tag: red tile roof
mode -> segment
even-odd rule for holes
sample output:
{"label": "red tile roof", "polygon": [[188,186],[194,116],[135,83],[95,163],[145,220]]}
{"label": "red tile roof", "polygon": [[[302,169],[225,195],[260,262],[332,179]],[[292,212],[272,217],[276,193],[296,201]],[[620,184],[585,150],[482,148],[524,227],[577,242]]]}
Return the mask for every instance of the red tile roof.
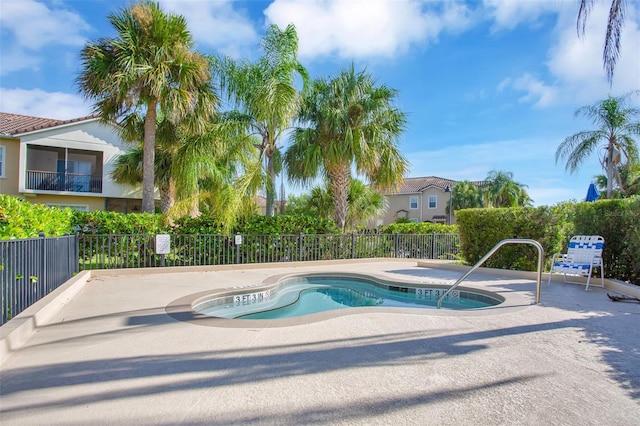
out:
{"label": "red tile roof", "polygon": [[0,112],[0,133],[7,135],[15,135],[32,131],[44,129],[71,123],[94,119],[98,117],[94,115],[67,120],[51,119]]}
{"label": "red tile roof", "polygon": [[430,187],[435,187],[444,191],[448,186],[451,187],[456,183],[456,181],[433,176],[427,177],[404,178],[404,181],[396,193],[416,193],[421,192]]}

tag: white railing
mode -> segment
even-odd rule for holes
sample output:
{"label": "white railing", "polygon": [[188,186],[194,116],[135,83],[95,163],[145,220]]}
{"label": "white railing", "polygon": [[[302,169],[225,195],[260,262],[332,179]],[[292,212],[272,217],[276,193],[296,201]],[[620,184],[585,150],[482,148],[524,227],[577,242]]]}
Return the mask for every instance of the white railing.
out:
{"label": "white railing", "polygon": [[530,244],[535,246],[538,251],[538,258],[537,281],[535,302],[537,305],[540,301],[540,294],[542,274],[542,270],[544,255],[544,250],[541,244],[537,241],[530,239],[505,239],[498,243],[465,274],[459,279],[438,299],[437,306],[438,310],[441,306],[442,302],[447,295],[453,290],[473,272],[478,268],[503,245],[510,244]]}

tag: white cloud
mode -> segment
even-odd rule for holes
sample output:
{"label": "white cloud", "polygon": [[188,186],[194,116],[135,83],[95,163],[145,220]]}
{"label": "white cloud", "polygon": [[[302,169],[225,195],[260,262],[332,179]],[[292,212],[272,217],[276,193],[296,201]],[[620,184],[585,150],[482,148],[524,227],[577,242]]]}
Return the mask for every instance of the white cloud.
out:
{"label": "white cloud", "polygon": [[[606,2],[595,3],[590,13],[584,37],[579,38],[576,32],[575,23],[576,15],[565,14],[561,15],[558,21],[556,42],[549,51],[548,69],[557,80],[559,85],[564,86],[569,93],[570,97],[580,102],[589,102],[606,97],[610,89],[602,63],[602,54],[608,16],[608,8]],[[615,70],[613,91],[620,93],[629,91],[640,87],[640,32],[636,15],[633,8],[629,7],[630,11],[626,18],[622,33],[620,58]]]}
{"label": "white cloud", "polygon": [[0,71],[0,75],[7,75],[11,73],[25,69],[38,69],[40,64],[40,59],[38,56],[27,53],[23,49],[8,47],[10,48],[0,50]]}
{"label": "white cloud", "polygon": [[43,3],[32,0],[23,0],[21,1],[2,1],[2,12],[0,16],[0,25],[2,29],[2,53],[0,57],[2,61],[2,75],[28,68],[35,68],[42,62],[41,51],[50,45],[81,46],[86,38],[81,34],[91,28],[81,16],[73,12],[54,5],[50,7]]}
{"label": "white cloud", "polygon": [[[519,100],[530,103],[535,107],[542,108],[561,103],[577,105],[588,104],[606,98],[609,93],[620,94],[640,88],[640,32],[637,12],[630,4],[622,34],[620,58],[615,69],[614,84],[610,88],[602,63],[602,52],[608,14],[608,2],[595,2],[589,15],[584,37],[578,37],[576,30],[577,9],[573,8],[560,8],[552,38],[553,42],[547,53],[545,77],[532,77],[532,73],[524,72],[520,76],[505,78],[497,88],[500,92],[508,88],[525,93]],[[536,2],[515,2],[523,8],[525,4],[532,3],[531,7],[542,7]],[[506,10],[516,6],[504,5]]]}
{"label": "white cloud", "polygon": [[522,24],[531,24],[536,25],[541,16],[550,13],[557,13],[562,7],[562,2],[558,1],[540,0],[484,0],[483,3],[494,23],[492,27],[492,31],[504,30],[511,30]]}
{"label": "white cloud", "polygon": [[439,35],[444,32],[460,32],[472,25],[471,12],[463,3],[448,2],[443,4],[410,0],[403,1],[377,0],[311,0],[302,2],[297,0],[275,0],[265,11],[268,21],[282,27],[292,23],[296,26],[299,38],[299,53],[301,57],[311,57],[335,55],[350,59],[370,57],[380,57],[389,58],[405,52],[411,47],[437,41]]}
{"label": "white cloud", "polygon": [[91,113],[91,109],[81,96],[66,93],[56,92],[46,92],[39,89],[29,90],[0,88],[0,111],[2,111],[25,115],[63,120],[77,118],[89,115]]}
{"label": "white cloud", "polygon": [[196,0],[160,0],[163,10],[179,14],[185,17],[188,23],[188,27],[198,44],[215,48],[228,55],[237,56],[251,49],[255,49],[260,38],[248,16],[233,8],[233,1],[229,0],[208,1]]}
{"label": "white cloud", "polygon": [[523,103],[533,103],[533,106],[537,108],[543,108],[552,105],[557,100],[558,94],[558,89],[554,87],[547,85],[539,79],[527,73],[515,79],[511,78],[506,79],[498,85],[499,92],[509,88],[519,91],[527,92],[517,100]]}
{"label": "white cloud", "polygon": [[14,38],[15,47],[37,50],[51,44],[78,46],[83,44],[85,37],[80,34],[91,27],[76,13],[58,8],[49,8],[46,4],[30,0],[20,1],[2,1],[2,14],[0,14],[0,23],[5,31],[12,33]]}

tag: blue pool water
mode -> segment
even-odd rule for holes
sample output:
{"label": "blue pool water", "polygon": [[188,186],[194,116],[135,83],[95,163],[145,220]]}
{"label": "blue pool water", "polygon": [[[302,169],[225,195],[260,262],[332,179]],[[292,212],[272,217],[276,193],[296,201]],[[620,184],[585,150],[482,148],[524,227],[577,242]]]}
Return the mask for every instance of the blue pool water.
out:
{"label": "blue pool water", "polygon": [[[358,307],[388,307],[432,309],[436,307],[437,300],[449,286],[405,284],[384,282],[363,276],[311,275],[286,279],[275,286],[265,290],[220,295],[210,298],[201,299],[194,304],[193,308],[200,313],[215,317],[245,319],[272,319],[296,317],[325,311]],[[466,289],[455,289],[443,302],[442,307],[446,309],[474,309],[490,307],[499,304],[504,300],[500,296]]]}

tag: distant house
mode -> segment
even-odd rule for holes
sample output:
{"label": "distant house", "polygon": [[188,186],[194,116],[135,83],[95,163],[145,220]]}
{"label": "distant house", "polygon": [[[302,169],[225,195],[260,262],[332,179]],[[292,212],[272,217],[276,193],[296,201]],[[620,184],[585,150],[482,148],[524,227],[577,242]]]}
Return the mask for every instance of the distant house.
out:
{"label": "distant house", "polygon": [[447,224],[455,222],[454,214],[447,214],[447,208],[451,195],[451,189],[457,181],[431,176],[424,177],[406,178],[396,192],[383,194],[387,201],[387,209],[383,217],[379,219],[377,225],[387,225],[395,222],[400,218],[405,218],[413,222],[430,222]]}
{"label": "distant house", "polygon": [[52,206],[67,207],[85,211],[103,210],[125,212],[141,211],[141,189],[115,183],[110,177],[115,159],[126,151],[127,146],[120,138],[115,126],[102,123],[95,115],[69,120],[59,120],[4,113],[0,113],[0,193],[21,197],[33,203],[40,203]]}

